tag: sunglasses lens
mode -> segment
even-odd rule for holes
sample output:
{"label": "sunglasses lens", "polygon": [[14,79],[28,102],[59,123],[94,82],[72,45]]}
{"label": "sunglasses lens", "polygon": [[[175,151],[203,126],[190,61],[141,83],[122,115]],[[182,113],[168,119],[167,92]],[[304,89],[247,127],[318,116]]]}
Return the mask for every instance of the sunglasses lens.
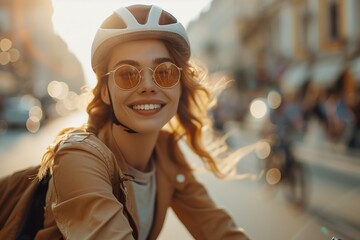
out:
{"label": "sunglasses lens", "polygon": [[115,73],[114,78],[116,83],[120,88],[125,89],[130,89],[134,87],[139,83],[140,79],[139,73],[137,69],[135,67],[128,65],[124,65],[120,67],[115,71]]}
{"label": "sunglasses lens", "polygon": [[154,77],[157,84],[161,87],[168,88],[173,86],[176,85],[180,78],[180,70],[173,64],[169,62],[165,62],[157,66],[154,72]]}

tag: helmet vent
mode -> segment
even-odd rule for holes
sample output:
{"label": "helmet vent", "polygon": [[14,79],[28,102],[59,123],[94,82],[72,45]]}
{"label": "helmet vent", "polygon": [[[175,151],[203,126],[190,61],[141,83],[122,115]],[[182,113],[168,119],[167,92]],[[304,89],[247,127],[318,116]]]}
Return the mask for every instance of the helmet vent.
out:
{"label": "helmet vent", "polygon": [[147,23],[148,17],[151,7],[152,6],[139,5],[135,5],[133,6],[127,7],[128,9],[132,14],[138,22],[138,23],[143,25]]}
{"label": "helmet vent", "polygon": [[120,18],[115,14],[112,14],[102,23],[101,28],[106,29],[126,29],[127,27],[126,23]]}
{"label": "helmet vent", "polygon": [[177,22],[176,18],[169,13],[165,11],[162,11],[161,15],[159,19],[159,25],[167,25],[177,23]]}

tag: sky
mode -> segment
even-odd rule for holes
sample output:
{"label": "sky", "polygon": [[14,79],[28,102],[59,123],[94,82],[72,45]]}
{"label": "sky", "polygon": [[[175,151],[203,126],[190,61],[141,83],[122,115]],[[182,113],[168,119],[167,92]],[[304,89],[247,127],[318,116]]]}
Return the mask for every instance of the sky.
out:
{"label": "sky", "polygon": [[154,4],[159,6],[166,10],[176,17],[186,28],[189,22],[197,18],[201,12],[209,8],[211,0],[140,0],[136,1],[132,0],[52,0],[54,13],[53,14],[53,22],[55,32],[62,37],[67,44],[69,49],[77,56],[82,66],[88,86],[93,86],[95,83],[95,77],[91,69],[90,60],[90,54],[92,41],[96,31],[103,20],[119,7],[135,4]]}

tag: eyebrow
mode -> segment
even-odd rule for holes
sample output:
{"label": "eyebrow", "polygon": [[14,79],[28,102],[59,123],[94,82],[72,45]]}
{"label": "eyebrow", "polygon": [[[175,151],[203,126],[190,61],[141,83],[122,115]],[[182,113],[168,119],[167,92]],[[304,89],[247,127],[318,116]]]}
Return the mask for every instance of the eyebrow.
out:
{"label": "eyebrow", "polygon": [[[138,67],[142,66],[139,63],[139,62],[132,60],[122,60],[118,62],[114,65],[113,69],[114,68],[116,68],[121,65],[126,64]],[[155,64],[160,64],[164,62],[170,62],[174,63],[174,62],[171,58],[165,57],[163,58],[157,58],[152,61],[154,65]]]}

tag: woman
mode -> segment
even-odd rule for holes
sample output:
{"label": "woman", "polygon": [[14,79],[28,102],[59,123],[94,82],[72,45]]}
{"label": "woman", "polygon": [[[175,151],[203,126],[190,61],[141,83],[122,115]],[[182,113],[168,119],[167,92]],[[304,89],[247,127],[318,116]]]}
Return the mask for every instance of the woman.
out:
{"label": "woman", "polygon": [[117,10],[103,22],[94,39],[92,50],[92,67],[99,81],[93,91],[94,97],[87,109],[89,116],[88,123],[80,129],[65,129],[44,156],[38,175],[41,180],[50,171],[52,175],[46,197],[44,228],[38,233],[35,239],[156,239],[162,228],[168,207],[171,207],[195,239],[247,239],[246,235],[236,227],[232,219],[224,210],[217,208],[206,192],[205,188],[196,180],[178,145],[178,141],[184,137],[189,145],[215,174],[221,176],[221,171],[217,168],[214,160],[201,144],[203,120],[210,97],[208,90],[201,84],[201,78],[189,63],[190,53],[189,42],[184,28],[172,15],[156,6],[135,5]]}

